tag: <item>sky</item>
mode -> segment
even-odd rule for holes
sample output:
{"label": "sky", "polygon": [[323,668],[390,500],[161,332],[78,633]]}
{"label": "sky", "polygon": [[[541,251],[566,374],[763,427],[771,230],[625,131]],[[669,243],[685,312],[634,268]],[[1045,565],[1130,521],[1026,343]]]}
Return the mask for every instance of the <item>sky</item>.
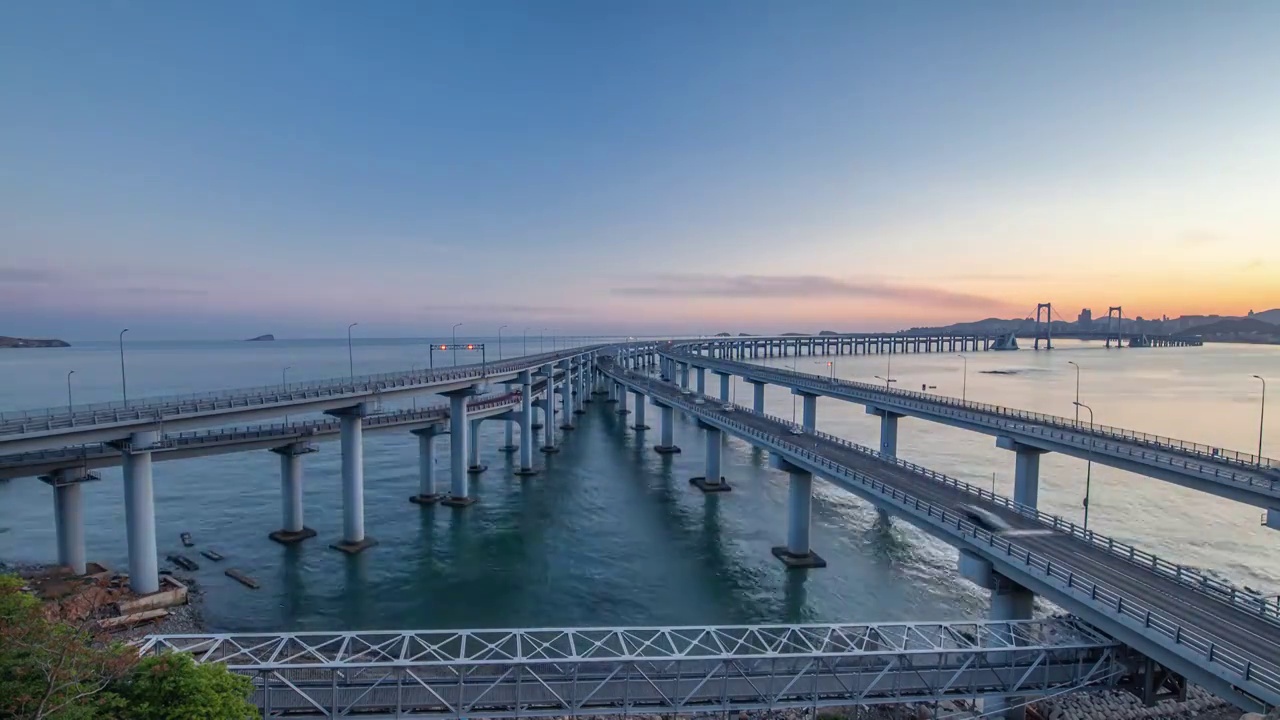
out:
{"label": "sky", "polygon": [[1098,2],[610,1],[144,2],[0,2],[0,335],[107,339],[126,326],[136,338],[339,337],[353,321],[369,336],[440,335],[458,321],[472,329],[546,327],[566,334],[889,330],[990,317],[1026,317],[1044,300],[1069,320],[1083,307],[1124,306],[1126,315],[1237,314],[1280,306],[1280,2]]}

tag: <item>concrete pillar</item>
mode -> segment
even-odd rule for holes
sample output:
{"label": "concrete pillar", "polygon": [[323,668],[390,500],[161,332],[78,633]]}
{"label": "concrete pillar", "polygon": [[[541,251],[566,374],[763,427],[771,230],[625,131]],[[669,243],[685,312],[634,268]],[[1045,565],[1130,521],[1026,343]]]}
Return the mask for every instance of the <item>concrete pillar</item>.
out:
{"label": "concrete pillar", "polygon": [[696,392],[699,394],[705,394],[705,368],[699,367],[695,368],[696,374]]}
{"label": "concrete pillar", "polygon": [[558,452],[555,442],[555,388],[554,367],[549,364],[543,366],[542,372],[546,380],[546,392],[543,405],[544,415],[544,445],[541,451],[548,454]]}
{"label": "concrete pillar", "polygon": [[1008,437],[997,437],[997,447],[1015,452],[1015,482],[1013,498],[1015,502],[1032,507],[1037,507],[1038,501],[1039,468],[1040,456],[1047,451],[1019,443]]}
{"label": "concrete pillar", "polygon": [[574,403],[575,407],[574,414],[577,415],[585,414],[585,404],[590,401],[588,383],[588,377],[591,370],[589,366],[584,365],[579,368],[574,386]]}
{"label": "concrete pillar", "polygon": [[788,462],[785,458],[771,454],[769,460],[770,467],[788,472],[789,484],[787,545],[773,547],[771,553],[791,569],[826,567],[826,561],[812,551],[810,543],[812,488],[812,475],[807,471]]}
{"label": "concrete pillar", "polygon": [[475,419],[469,421],[468,436],[468,448],[467,471],[470,474],[479,474],[487,470],[487,465],[483,464],[481,460],[479,444],[481,420]]}
{"label": "concrete pillar", "polygon": [[674,410],[672,406],[666,405],[660,405],[661,443],[654,448],[657,453],[664,454],[680,453],[680,448],[674,444]]}
{"label": "concrete pillar", "polygon": [[524,476],[536,474],[533,464],[533,449],[536,442],[532,427],[533,408],[532,401],[532,373],[526,370],[520,373],[519,378],[522,396],[520,415],[520,459],[519,468],[514,471],[515,475]]}
{"label": "concrete pillar", "polygon": [[515,420],[509,419],[504,422],[504,444],[499,450],[506,453],[515,452],[518,448],[514,442],[514,434]]}
{"label": "concrete pillar", "polygon": [[[1034,595],[1030,590],[997,573],[989,561],[969,550],[960,550],[958,570],[962,576],[978,585],[991,591],[989,619],[993,621],[1010,621],[1032,619]],[[1001,717],[1011,720],[1023,720],[1026,708],[1017,706],[1024,702],[1026,698],[1008,697],[1004,698],[987,698],[984,702],[984,716]],[[991,630],[996,635],[1012,641],[1013,636],[1008,627],[997,626]],[[1003,653],[994,653],[991,658],[992,665],[998,665],[1005,661],[1002,657]]]}
{"label": "concrete pillar", "polygon": [[271,450],[280,456],[282,513],[282,525],[279,530],[269,533],[269,538],[283,544],[293,544],[317,535],[316,531],[304,526],[303,503],[303,475],[302,456],[316,449],[307,443],[294,443]]}
{"label": "concrete pillar", "polygon": [[634,391],[635,409],[635,415],[633,429],[638,430],[643,430],[648,429],[645,419],[646,415],[646,397],[642,392]]}
{"label": "concrete pillar", "polygon": [[721,469],[721,448],[722,442],[721,431],[717,428],[707,425],[701,425],[705,431],[705,471],[703,476],[691,478],[689,482],[700,489],[705,493],[730,491],[731,487],[725,482]]}
{"label": "concrete pillar", "polygon": [[563,430],[573,430],[572,384],[571,369],[568,361],[562,361],[561,366],[564,373],[560,386],[561,398],[561,421],[560,428]]}
{"label": "concrete pillar", "polygon": [[881,438],[879,452],[883,455],[896,457],[897,443],[898,419],[903,415],[869,406],[866,409],[867,414],[876,415],[881,418]]}
{"label": "concrete pillar", "polygon": [[802,427],[807,431],[812,431],[816,430],[816,406],[817,396],[797,391],[793,391],[795,394],[800,396],[802,401]]}
{"label": "concrete pillar", "polygon": [[719,374],[720,379],[719,388],[720,400],[725,403],[728,403],[730,399],[730,385],[731,375],[727,374]]}
{"label": "concrete pillar", "polygon": [[464,507],[474,502],[469,493],[468,463],[467,452],[470,444],[471,424],[468,414],[468,400],[473,391],[461,391],[449,394],[450,402],[450,471],[451,479],[449,496],[441,501],[441,504],[452,507]]}
{"label": "concrete pillar", "polygon": [[134,432],[123,450],[123,464],[125,499],[125,509],[130,587],[137,594],[153,593],[159,591],[159,580],[154,509],[151,449],[158,441],[158,434],[153,431]]}
{"label": "concrete pillar", "polygon": [[419,504],[432,504],[442,499],[442,495],[437,491],[436,474],[436,447],[435,438],[441,432],[438,427],[434,426],[411,432],[418,438],[419,460],[419,491],[417,495],[411,497],[410,501]]}
{"label": "concrete pillar", "polygon": [[685,363],[680,363],[680,387],[683,389],[689,389],[689,365]]}
{"label": "concrete pillar", "polygon": [[360,405],[328,412],[340,418],[340,438],[342,466],[343,522],[343,536],[340,542],[331,544],[332,548],[351,554],[360,552],[376,544],[374,540],[365,536],[363,506],[363,464],[362,421],[367,412],[366,405]]}
{"label": "concrete pillar", "polygon": [[619,385],[617,390],[619,399],[617,414],[626,415],[631,412],[628,408],[628,392],[626,387],[620,384]]}
{"label": "concrete pillar", "polygon": [[757,413],[765,413],[765,390],[766,382],[748,381],[753,387],[753,410]]}
{"label": "concrete pillar", "polygon": [[51,486],[53,490],[58,561],[59,565],[69,568],[75,575],[83,575],[86,571],[86,561],[81,484],[85,481],[98,479],[97,474],[88,474],[79,469],[65,469],[41,478]]}

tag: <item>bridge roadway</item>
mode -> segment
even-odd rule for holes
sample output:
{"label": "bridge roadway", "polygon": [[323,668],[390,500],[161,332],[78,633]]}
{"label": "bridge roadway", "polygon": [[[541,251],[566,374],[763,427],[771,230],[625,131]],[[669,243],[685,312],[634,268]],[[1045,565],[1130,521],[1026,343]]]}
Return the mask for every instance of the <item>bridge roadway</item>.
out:
{"label": "bridge roadway", "polygon": [[468,390],[482,383],[514,382],[522,371],[535,371],[546,365],[581,357],[604,346],[593,345],[496,362],[436,370],[420,370],[174,396],[134,399],[127,404],[116,402],[34,410],[0,412],[0,454],[10,454],[58,448],[66,446],[120,440],[137,431],[154,430],[159,425],[167,432],[205,428],[285,415],[335,410],[367,403]]}
{"label": "bridge roadway", "polygon": [[704,713],[793,708],[817,709],[831,706],[1050,695],[1071,690],[1132,684],[1133,654],[1080,621],[1061,618],[1012,622],[908,623],[772,626],[359,632],[150,636],[138,646],[143,656],[173,651],[190,653],[199,663],[219,663],[254,680],[253,700],[267,717],[544,717]]}
{"label": "bridge roadway", "polygon": [[[275,448],[293,443],[337,440],[340,436],[341,421],[335,417],[297,422],[223,428],[165,435],[153,452],[153,462],[166,461]],[[46,475],[73,465],[85,471],[122,465],[124,454],[119,448],[107,442],[0,456],[0,479]],[[449,404],[441,403],[418,409],[409,409],[370,415],[362,420],[363,431],[408,431],[447,423],[449,419]],[[521,394],[516,392],[475,397],[468,401],[468,420],[481,420],[504,414],[520,407]],[[540,392],[546,385],[543,380],[534,387]]]}
{"label": "bridge roadway", "polygon": [[742,377],[746,382],[776,384],[797,392],[830,397],[865,405],[873,414],[888,415],[893,426],[891,443],[882,435],[882,449],[892,454],[896,443],[896,417],[912,416],[1006,439],[1000,446],[1026,453],[1059,452],[1152,477],[1262,508],[1280,508],[1280,461],[1211,446],[1102,425],[1091,425],[1067,418],[918,392],[887,389],[881,386],[694,354],[677,346],[662,353],[674,361]]}
{"label": "bridge roadway", "polygon": [[[1171,670],[1246,709],[1280,706],[1280,627],[1273,608],[1260,610],[1186,585],[1109,550],[1098,534],[1085,535],[1071,524],[993,495],[989,492],[823,433],[805,431],[797,437],[799,426],[739,407],[726,412],[718,399],[695,405],[678,387],[601,360],[604,373],[635,392],[650,396],[657,405],[677,408],[709,426],[737,436],[849,491],[990,563],[997,573],[1057,604]],[[982,505],[1018,530],[1042,530],[1047,534],[1004,537],[975,526],[958,509],[963,504]]]}

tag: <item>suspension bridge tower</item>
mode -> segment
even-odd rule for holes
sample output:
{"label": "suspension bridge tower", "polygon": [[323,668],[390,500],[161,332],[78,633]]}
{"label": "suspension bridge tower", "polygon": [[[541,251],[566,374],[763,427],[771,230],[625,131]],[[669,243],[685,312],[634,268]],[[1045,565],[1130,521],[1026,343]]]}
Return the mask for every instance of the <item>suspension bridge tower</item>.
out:
{"label": "suspension bridge tower", "polygon": [[[1039,350],[1042,337],[1045,341],[1046,349],[1052,350],[1051,330],[1052,316],[1052,303],[1039,303],[1036,309],[1035,334],[1033,348]],[[1043,313],[1044,321],[1042,326],[1041,318]]]}
{"label": "suspension bridge tower", "polygon": [[1110,348],[1113,337],[1115,339],[1118,347],[1123,347],[1123,334],[1122,330],[1123,314],[1122,306],[1108,307],[1107,323],[1106,326],[1106,347]]}

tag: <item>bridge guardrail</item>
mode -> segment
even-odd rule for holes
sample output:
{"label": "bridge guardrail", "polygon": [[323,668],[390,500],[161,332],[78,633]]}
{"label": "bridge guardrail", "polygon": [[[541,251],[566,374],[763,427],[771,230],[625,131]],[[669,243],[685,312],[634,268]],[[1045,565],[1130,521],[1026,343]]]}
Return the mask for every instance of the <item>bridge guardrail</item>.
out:
{"label": "bridge guardrail", "polygon": [[456,380],[481,379],[493,374],[524,370],[601,349],[608,345],[593,345],[523,358],[430,371],[404,371],[335,379],[320,380],[178,395],[140,398],[126,405],[119,401],[34,410],[0,411],[0,436],[132,420],[149,420],[187,413],[242,407],[260,406],[282,402],[356,394],[376,393],[384,390]]}
{"label": "bridge guardrail", "polygon": [[[1218,467],[1201,465],[1104,441],[1092,441],[1093,449],[1132,456],[1251,486],[1277,490],[1280,486],[1280,461],[1239,452],[1104,425],[1081,423],[1062,417],[910,391],[890,389],[863,383],[790,370],[748,364],[754,374],[779,378],[784,385],[806,383],[808,387],[825,392],[832,386],[872,395],[891,396],[897,404],[923,412],[967,419],[975,422],[1063,440],[1083,448],[1090,448],[1089,436],[1093,434],[1215,461],[1231,466],[1274,474],[1274,478],[1226,471]],[[991,423],[984,415],[1035,422],[1045,427],[1030,425],[1009,426]],[[696,356],[699,363],[724,367],[741,364]],[[1064,432],[1054,433],[1052,427],[1083,435],[1086,440],[1080,441]]]}
{"label": "bridge guardrail", "polygon": [[[1103,607],[1120,618],[1154,631],[1201,657],[1204,662],[1225,668],[1245,681],[1256,683],[1280,698],[1280,671],[1266,664],[1270,659],[1261,662],[1236,648],[1221,645],[1199,629],[1186,626],[1133,596],[1104,584],[1087,574],[1066,567],[1013,542],[978,527],[957,513],[924,501],[863,473],[830,460],[787,440],[758,430],[716,413],[715,422],[734,428],[737,432],[759,439],[765,444],[803,458],[814,466],[861,485],[907,509],[912,509],[949,530],[955,526],[955,534],[987,545],[1010,559],[1019,561],[1030,572],[1044,576],[1078,599],[1087,600],[1097,608]],[[707,414],[682,398],[663,398],[693,415]]]}
{"label": "bridge guardrail", "polygon": [[[734,405],[737,412],[764,418],[824,439],[886,463],[891,464],[943,484],[966,492],[1035,520],[1046,526],[1070,535],[1088,544],[1187,587],[1200,591],[1247,612],[1280,624],[1280,597],[1269,598],[1241,589],[1233,584],[1209,577],[1197,568],[1177,564],[1100,533],[1085,530],[1071,521],[1016,502],[1009,498],[894,456],[885,455],[876,450],[819,430],[805,430],[802,426],[776,416],[758,413],[750,408]],[[634,381],[642,376],[629,373]]]}

